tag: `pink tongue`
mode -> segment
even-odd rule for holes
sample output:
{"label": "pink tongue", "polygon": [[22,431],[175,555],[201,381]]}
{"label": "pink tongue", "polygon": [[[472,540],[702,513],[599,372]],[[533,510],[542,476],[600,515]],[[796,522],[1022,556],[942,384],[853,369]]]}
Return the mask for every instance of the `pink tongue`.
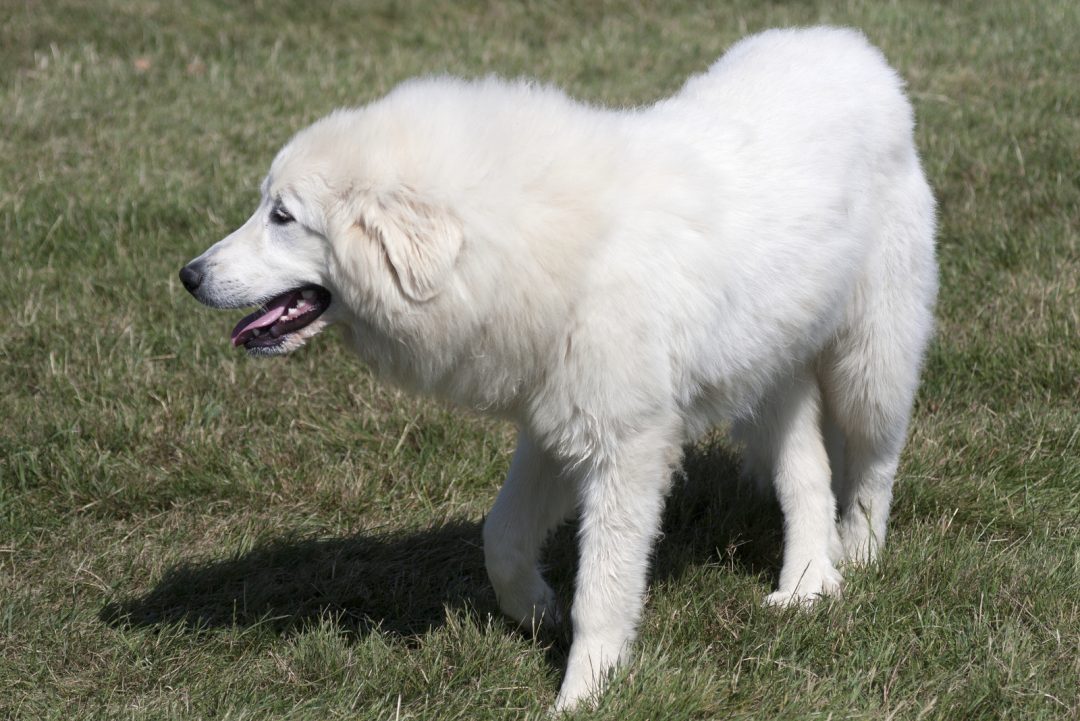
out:
{"label": "pink tongue", "polygon": [[234,346],[238,345],[238,339],[244,332],[252,329],[268,327],[278,320],[285,312],[294,299],[295,293],[289,292],[275,298],[265,306],[262,313],[257,312],[249,315],[242,319],[233,330],[231,334],[231,341]]}

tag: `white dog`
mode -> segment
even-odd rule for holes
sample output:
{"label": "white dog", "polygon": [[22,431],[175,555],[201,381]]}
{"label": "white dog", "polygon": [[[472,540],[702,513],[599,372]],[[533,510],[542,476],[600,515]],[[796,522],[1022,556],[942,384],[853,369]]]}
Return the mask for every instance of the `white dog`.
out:
{"label": "white dog", "polygon": [[515,421],[521,433],[508,478],[483,528],[486,565],[503,612],[524,625],[559,618],[553,594],[538,570],[538,551],[551,530],[575,511],[580,514],[580,564],[572,608],[573,642],[556,708],[568,708],[599,690],[611,669],[626,661],[640,619],[650,553],[681,445],[720,421],[730,421],[746,448],[748,467],[771,480],[784,515],[784,556],[778,588],[765,602],[794,605],[840,590],[838,563],[873,559],[884,541],[892,489],[935,303],[934,203],[913,143],[913,115],[896,74],[860,34],[845,29],[769,31],[742,41],[673,97],[643,109],[611,111],[578,103],[555,89],[530,83],[438,77],[408,82],[367,107],[336,112],[297,134],[273,161],[257,211],[243,226],[182,269],[183,284],[203,303],[218,308],[261,307],[237,325],[231,341],[256,356],[289,353],[332,322],[343,326],[348,340],[377,373],[404,386]]}

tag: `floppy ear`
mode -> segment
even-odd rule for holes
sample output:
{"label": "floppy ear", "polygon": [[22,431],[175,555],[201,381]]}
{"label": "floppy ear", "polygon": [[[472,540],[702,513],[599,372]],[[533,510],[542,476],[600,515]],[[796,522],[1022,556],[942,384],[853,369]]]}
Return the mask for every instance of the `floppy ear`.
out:
{"label": "floppy ear", "polygon": [[401,190],[378,197],[364,209],[358,222],[362,229],[380,243],[404,295],[415,301],[426,301],[436,296],[442,289],[449,278],[463,242],[463,233],[459,220],[448,212],[406,190]]}

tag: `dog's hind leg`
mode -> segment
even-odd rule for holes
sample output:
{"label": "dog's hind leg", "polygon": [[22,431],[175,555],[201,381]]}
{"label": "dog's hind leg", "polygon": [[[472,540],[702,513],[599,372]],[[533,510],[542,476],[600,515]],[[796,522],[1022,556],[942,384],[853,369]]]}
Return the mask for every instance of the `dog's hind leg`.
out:
{"label": "dog's hind leg", "polygon": [[768,442],[768,435],[760,426],[760,419],[750,418],[734,421],[730,437],[741,446],[739,479],[760,494],[767,494],[771,492],[774,469],[774,462]]}
{"label": "dog's hind leg", "polygon": [[921,338],[912,346],[901,342],[895,328],[883,334],[880,329],[870,329],[857,325],[845,329],[822,360],[819,376],[831,412],[844,436],[844,475],[837,496],[840,512],[840,530],[846,562],[862,563],[872,561],[884,545],[895,475],[903,445],[916,386],[919,362],[925,340]]}
{"label": "dog's hind leg", "polygon": [[876,232],[880,234],[863,281],[856,287],[855,296],[834,341],[818,361],[818,374],[829,412],[844,436],[844,481],[839,493],[840,529],[846,561],[864,563],[874,559],[884,543],[895,475],[905,438],[923,354],[932,330],[932,308],[937,294],[933,244],[933,200],[917,166],[893,189]]}
{"label": "dog's hind leg", "polygon": [[784,518],[784,550],[778,589],[764,600],[770,605],[789,605],[809,602],[820,596],[839,593],[842,579],[834,564],[840,555],[841,547],[835,521],[836,503],[832,491],[832,480],[827,451],[822,433],[822,412],[820,391],[816,378],[806,369],[800,369],[788,384],[775,390],[759,410],[758,424],[759,442],[768,449],[773,461],[773,483]]}
{"label": "dog's hind leg", "polygon": [[744,468],[762,489],[772,487],[783,514],[784,526],[783,557],[778,589],[766,597],[765,604],[781,606],[810,603],[819,596],[838,593],[842,580],[835,564],[842,559],[843,551],[835,522],[836,506],[834,487],[843,479],[842,468],[834,465],[834,457],[844,444],[841,435],[825,412],[817,379],[808,368],[801,368],[787,381],[772,390],[752,414],[735,421],[731,436],[744,447]]}
{"label": "dog's hind leg", "polygon": [[553,592],[541,575],[538,564],[541,549],[549,533],[573,511],[576,502],[573,483],[562,471],[556,461],[534,443],[525,433],[521,431],[508,477],[484,523],[483,533],[486,568],[502,611],[525,628],[536,628],[541,625],[553,625],[559,621],[559,613]]}
{"label": "dog's hind leg", "polygon": [[835,421],[844,434],[844,477],[836,492],[840,513],[840,531],[846,562],[864,563],[873,559],[884,544],[894,478],[904,441],[914,386],[914,368],[901,369],[895,362],[880,362],[872,357],[874,337],[853,337],[854,330],[850,329],[840,334],[832,349],[823,357],[819,373],[823,390]]}
{"label": "dog's hind leg", "polygon": [[[775,474],[774,442],[771,438],[771,431],[764,425],[767,420],[759,415],[738,419],[733,423],[730,437],[741,446],[740,480],[748,484],[760,493],[772,493]],[[822,407],[821,432],[827,453],[832,482],[831,487],[835,498],[841,498],[845,488],[844,456],[846,440],[843,432],[826,407]],[[838,556],[832,559],[839,562],[842,558]]]}

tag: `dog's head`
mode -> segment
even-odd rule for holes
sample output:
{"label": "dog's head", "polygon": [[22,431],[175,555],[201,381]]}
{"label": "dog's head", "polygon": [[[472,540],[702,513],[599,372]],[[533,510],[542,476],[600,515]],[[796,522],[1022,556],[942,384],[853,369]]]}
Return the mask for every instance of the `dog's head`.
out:
{"label": "dog's head", "polygon": [[181,283],[201,302],[215,308],[258,307],[236,325],[231,335],[232,344],[254,355],[277,355],[295,350],[327,326],[338,321],[392,336],[434,302],[449,284],[463,243],[462,224],[437,197],[417,187],[398,159],[391,159],[386,137],[373,138],[361,110],[336,113],[299,133],[278,155],[262,185],[260,202],[254,214],[238,229],[186,265],[180,272]]}

